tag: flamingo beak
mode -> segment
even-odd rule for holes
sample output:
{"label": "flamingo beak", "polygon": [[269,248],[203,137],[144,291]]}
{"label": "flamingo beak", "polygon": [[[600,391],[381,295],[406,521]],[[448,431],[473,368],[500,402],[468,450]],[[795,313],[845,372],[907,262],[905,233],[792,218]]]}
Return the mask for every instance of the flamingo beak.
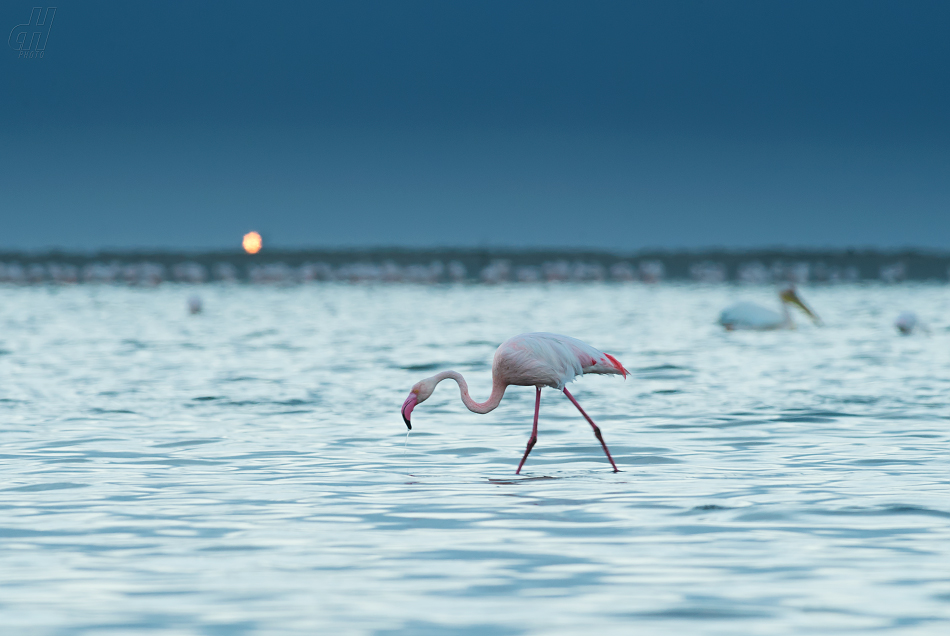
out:
{"label": "flamingo beak", "polygon": [[401,410],[402,416],[406,425],[409,430],[412,428],[410,420],[411,413],[413,409],[418,403],[418,399],[416,393],[411,393],[407,398],[404,403]]}

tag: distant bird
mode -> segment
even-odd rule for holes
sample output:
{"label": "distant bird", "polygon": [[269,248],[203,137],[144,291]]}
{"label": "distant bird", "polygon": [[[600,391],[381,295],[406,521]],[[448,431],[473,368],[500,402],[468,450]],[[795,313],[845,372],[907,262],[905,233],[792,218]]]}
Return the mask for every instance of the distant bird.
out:
{"label": "distant bird", "polygon": [[894,325],[902,335],[910,335],[916,332],[921,331],[929,333],[928,327],[918,319],[917,315],[911,311],[902,311],[895,321]]}
{"label": "distant bird", "polygon": [[197,295],[191,295],[187,300],[187,306],[190,314],[192,315],[202,313],[203,305],[201,297]]}
{"label": "distant bird", "polygon": [[500,403],[508,385],[536,386],[536,399],[533,428],[526,450],[516,472],[518,475],[537,439],[541,389],[546,386],[562,391],[590,424],[615,472],[618,472],[600,430],[564,385],[583,374],[618,374],[624,377],[629,373],[616,358],[600,351],[575,338],[551,333],[528,333],[516,336],[504,342],[495,352],[492,368],[493,389],[488,400],[482,403],[475,402],[469,395],[467,383],[461,374],[455,371],[445,371],[416,383],[402,406],[402,415],[407,427],[411,429],[410,415],[415,406],[429,398],[439,383],[446,379],[456,380],[460,388],[462,401],[469,410],[482,414],[493,411]]}
{"label": "distant bird", "polygon": [[795,325],[790,315],[788,308],[789,304],[798,307],[818,325],[822,324],[820,319],[804,302],[798,295],[794,286],[788,286],[781,290],[779,294],[781,309],[781,313],[750,302],[740,302],[728,307],[721,312],[718,323],[728,330],[763,330],[794,329]]}

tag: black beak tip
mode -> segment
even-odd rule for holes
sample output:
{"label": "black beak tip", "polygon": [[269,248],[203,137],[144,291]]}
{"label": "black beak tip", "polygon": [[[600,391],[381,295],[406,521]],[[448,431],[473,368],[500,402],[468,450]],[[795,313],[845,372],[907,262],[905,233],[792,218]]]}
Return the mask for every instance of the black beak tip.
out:
{"label": "black beak tip", "polygon": [[403,416],[403,418],[408,430],[411,430],[412,428],[410,421],[407,417]]}

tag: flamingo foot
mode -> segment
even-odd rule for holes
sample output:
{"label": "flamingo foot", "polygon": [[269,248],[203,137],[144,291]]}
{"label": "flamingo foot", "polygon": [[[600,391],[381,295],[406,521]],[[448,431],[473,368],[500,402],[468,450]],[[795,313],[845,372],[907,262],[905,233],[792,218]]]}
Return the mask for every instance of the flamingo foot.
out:
{"label": "flamingo foot", "polygon": [[537,437],[534,435],[532,435],[527,444],[526,450],[516,471],[516,475],[520,474],[520,472],[529,454],[537,441]]}

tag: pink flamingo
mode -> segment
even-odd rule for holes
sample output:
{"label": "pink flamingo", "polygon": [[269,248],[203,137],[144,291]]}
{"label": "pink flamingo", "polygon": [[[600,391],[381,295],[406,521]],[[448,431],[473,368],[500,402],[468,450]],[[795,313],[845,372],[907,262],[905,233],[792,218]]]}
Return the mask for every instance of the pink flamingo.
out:
{"label": "pink flamingo", "polygon": [[625,378],[628,372],[616,358],[600,351],[575,338],[551,333],[527,333],[510,338],[499,347],[494,356],[492,368],[493,388],[487,401],[480,404],[470,397],[467,383],[461,374],[455,371],[445,371],[415,383],[402,407],[402,417],[411,431],[410,415],[415,406],[429,398],[439,383],[446,379],[454,379],[460,387],[462,401],[468,409],[476,413],[486,414],[499,406],[508,385],[536,386],[536,400],[532,433],[525,452],[516,472],[518,475],[537,440],[538,421],[542,386],[546,386],[562,391],[575,406],[592,427],[595,435],[600,442],[615,472],[618,470],[603,439],[601,431],[564,385],[583,374],[619,374]]}

